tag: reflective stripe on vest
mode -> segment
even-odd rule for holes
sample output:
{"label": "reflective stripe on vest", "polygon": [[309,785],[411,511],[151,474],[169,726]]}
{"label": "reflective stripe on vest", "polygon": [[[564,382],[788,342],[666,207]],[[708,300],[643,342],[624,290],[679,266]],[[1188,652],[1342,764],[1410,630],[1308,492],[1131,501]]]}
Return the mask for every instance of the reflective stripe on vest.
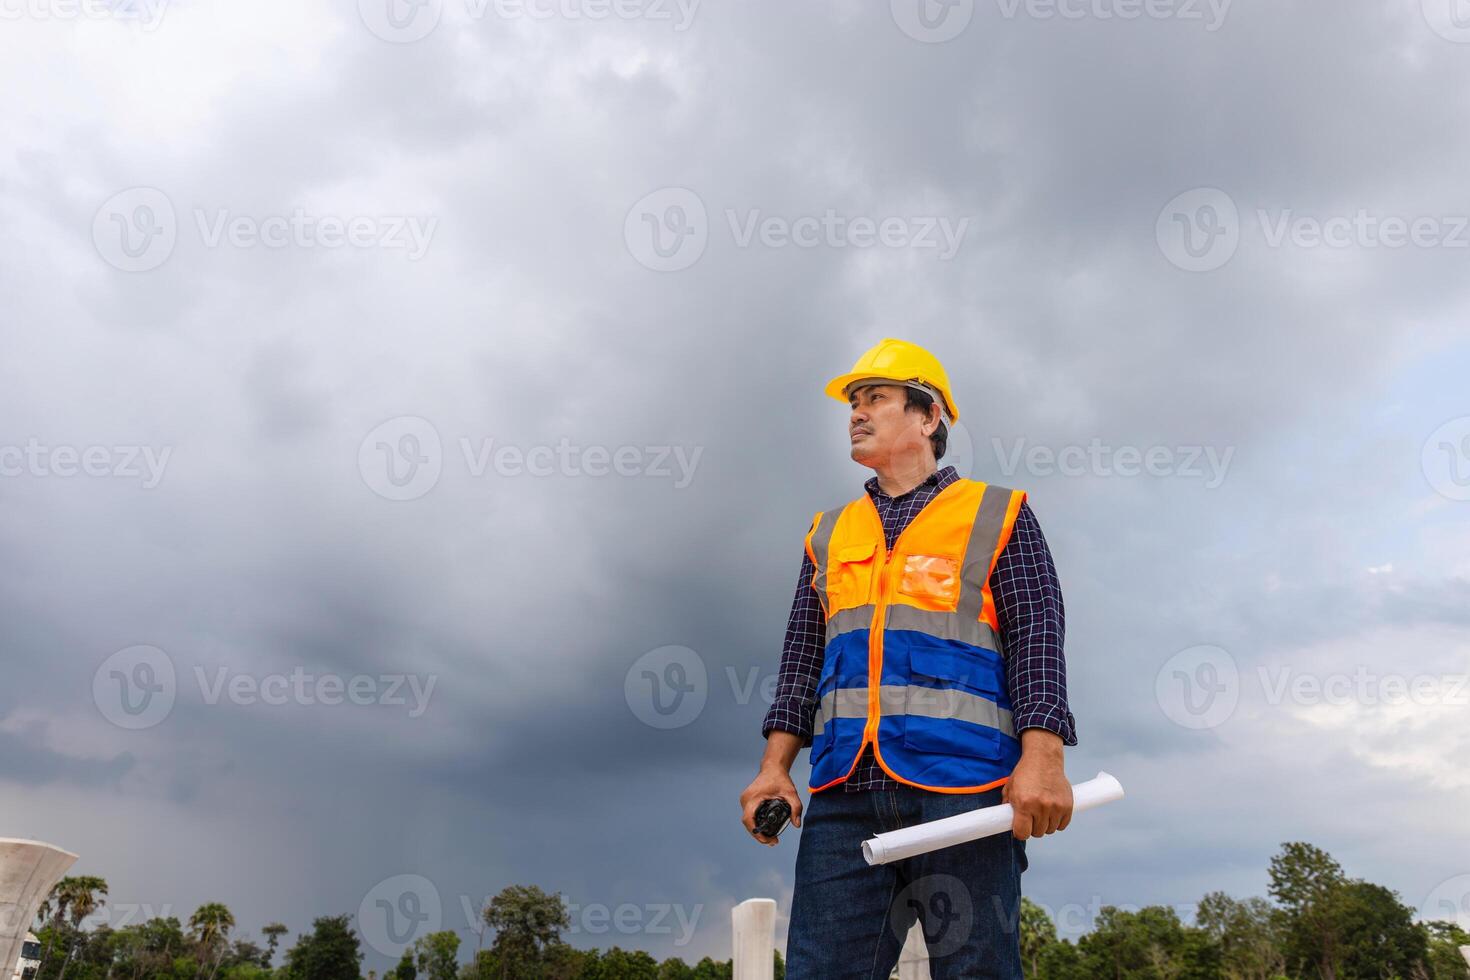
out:
{"label": "reflective stripe on vest", "polygon": [[812,581],[826,617],[826,644],[813,728],[811,789],[815,792],[844,781],[870,742],[879,766],[900,782],[943,792],[979,792],[1005,781],[1020,755],[1005,683],[1005,668],[989,577],[1010,535],[1025,492],[960,479],[932,498],[888,550],[876,509],[868,495],[815,516],[805,544],[815,569]]}

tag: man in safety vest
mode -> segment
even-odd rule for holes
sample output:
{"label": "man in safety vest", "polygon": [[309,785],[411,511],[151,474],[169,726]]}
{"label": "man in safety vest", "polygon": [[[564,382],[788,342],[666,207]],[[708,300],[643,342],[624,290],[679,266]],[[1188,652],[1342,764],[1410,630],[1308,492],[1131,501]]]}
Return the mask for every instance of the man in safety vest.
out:
{"label": "man in safety vest", "polygon": [[[1024,840],[1067,828],[1073,797],[1064,771],[1063,747],[1077,742],[1066,694],[1063,604],[1055,569],[1025,492],[959,477],[952,466],[938,467],[958,413],[944,368],[932,354],[912,343],[886,338],[826,386],[826,393],[850,404],[851,457],[876,472],[857,499],[817,513],[805,537],[803,562],[788,626],[775,699],[762,725],[767,744],[758,775],[741,796],[744,826],[763,844],[777,843],[754,830],[755,809],[766,799],[783,798],[802,828],[802,804],[788,772],[801,748],[810,746],[812,794],[799,844],[786,959],[789,980],[889,977],[916,916],[925,931],[932,977],[1021,978],[1019,933],[1020,877],[1027,865]],[[859,846],[869,836],[1003,802],[1015,807],[1012,832],[879,866],[867,866]]]}

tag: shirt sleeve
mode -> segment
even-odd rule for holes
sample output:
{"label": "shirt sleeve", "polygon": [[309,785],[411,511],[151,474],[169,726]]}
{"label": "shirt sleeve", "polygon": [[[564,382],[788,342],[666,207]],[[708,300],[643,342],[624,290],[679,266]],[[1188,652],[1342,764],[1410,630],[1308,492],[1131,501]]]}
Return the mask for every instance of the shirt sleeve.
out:
{"label": "shirt sleeve", "polygon": [[1022,503],[1009,541],[998,559],[990,581],[1006,662],[1008,688],[1017,735],[1027,728],[1042,728],[1058,734],[1066,745],[1077,745],[1075,720],[1068,707],[1064,648],[1065,626],[1064,605],[1056,569],[1041,529],[1028,503]]}
{"label": "shirt sleeve", "polygon": [[773,729],[802,736],[804,747],[811,746],[816,705],[815,693],[824,659],[824,630],[818,597],[811,584],[814,573],[814,564],[803,548],[802,563],[786,631],[775,696],[763,722],[762,736],[767,738]]}

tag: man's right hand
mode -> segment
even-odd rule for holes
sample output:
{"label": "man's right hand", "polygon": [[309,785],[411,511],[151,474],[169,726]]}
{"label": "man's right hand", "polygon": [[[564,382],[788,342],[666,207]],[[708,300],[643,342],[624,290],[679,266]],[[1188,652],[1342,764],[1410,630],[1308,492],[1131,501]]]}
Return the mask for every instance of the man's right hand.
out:
{"label": "man's right hand", "polygon": [[789,771],[777,761],[764,761],[757,776],[742,793],[740,799],[743,811],[742,820],[747,831],[760,843],[772,846],[778,843],[778,838],[771,838],[755,833],[754,826],[755,811],[766,799],[781,798],[791,807],[793,826],[800,827],[802,807],[800,797],[789,775]]}

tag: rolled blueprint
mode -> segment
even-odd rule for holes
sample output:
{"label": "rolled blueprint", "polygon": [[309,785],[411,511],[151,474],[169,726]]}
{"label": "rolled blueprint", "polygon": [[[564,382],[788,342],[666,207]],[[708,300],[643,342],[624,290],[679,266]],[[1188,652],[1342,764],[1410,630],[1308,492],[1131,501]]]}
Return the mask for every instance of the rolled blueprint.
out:
{"label": "rolled blueprint", "polygon": [[[1005,803],[877,835],[862,844],[863,855],[870,866],[902,860],[915,855],[1009,831],[1013,824],[1013,806]],[[1118,780],[1107,772],[1099,772],[1095,778],[1073,785],[1073,813],[1080,812],[1124,797],[1124,791]]]}

